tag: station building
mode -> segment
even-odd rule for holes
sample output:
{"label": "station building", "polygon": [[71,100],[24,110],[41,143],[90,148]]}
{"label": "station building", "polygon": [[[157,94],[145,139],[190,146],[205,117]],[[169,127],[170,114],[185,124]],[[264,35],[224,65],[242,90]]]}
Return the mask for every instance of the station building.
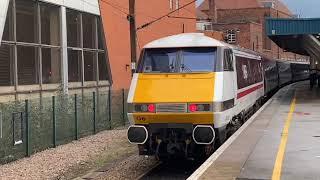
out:
{"label": "station building", "polygon": [[297,17],[279,0],[240,0],[242,1],[234,0],[215,0],[215,4],[210,4],[210,0],[205,0],[197,9],[197,15],[198,19],[197,26],[197,30],[203,32],[218,31],[223,33],[224,40],[228,43],[238,45],[245,48],[260,52],[272,58],[277,59],[296,61],[305,61],[309,58],[296,54],[287,52],[276,45],[267,35],[265,29],[265,18],[290,18]]}
{"label": "station building", "polygon": [[[129,22],[127,18],[129,13],[128,0],[9,0],[0,0],[0,102],[15,99],[23,99],[32,96],[49,96],[60,91],[67,93],[76,93],[90,91],[106,91],[111,87],[115,89],[128,88],[131,80]],[[158,38],[178,33],[195,31],[195,19],[180,19],[166,17],[137,32],[138,51],[147,43]],[[186,4],[188,0],[172,0],[168,1],[136,1],[137,16],[136,23],[138,27]],[[175,13],[184,16],[195,17],[195,3]]]}

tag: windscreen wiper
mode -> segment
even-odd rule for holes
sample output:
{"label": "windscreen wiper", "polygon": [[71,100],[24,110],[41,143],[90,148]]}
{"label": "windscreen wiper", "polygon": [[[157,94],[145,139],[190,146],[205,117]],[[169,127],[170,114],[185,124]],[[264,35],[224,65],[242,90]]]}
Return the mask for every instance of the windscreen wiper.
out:
{"label": "windscreen wiper", "polygon": [[181,68],[182,72],[192,72],[192,70],[184,64],[181,64]]}

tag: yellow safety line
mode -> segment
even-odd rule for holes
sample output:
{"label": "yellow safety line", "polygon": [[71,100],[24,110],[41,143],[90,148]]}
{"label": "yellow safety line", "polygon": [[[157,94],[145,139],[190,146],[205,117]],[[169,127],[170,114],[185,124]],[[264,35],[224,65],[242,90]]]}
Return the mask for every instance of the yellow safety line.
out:
{"label": "yellow safety line", "polygon": [[274,166],[272,177],[272,180],[280,180],[281,178],[281,174],[283,161],[285,153],[288,137],[290,125],[292,121],[293,114],[295,110],[296,100],[295,96],[292,101],[290,106],[290,110],[286,120],[284,128],[282,132],[281,142],[280,143],[276,159]]}

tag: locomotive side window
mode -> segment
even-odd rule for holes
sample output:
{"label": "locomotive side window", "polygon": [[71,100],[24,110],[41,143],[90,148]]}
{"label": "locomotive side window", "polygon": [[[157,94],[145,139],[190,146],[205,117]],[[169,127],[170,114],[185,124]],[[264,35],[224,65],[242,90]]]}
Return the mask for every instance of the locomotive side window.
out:
{"label": "locomotive side window", "polygon": [[228,49],[224,50],[224,64],[223,62],[224,71],[234,71],[233,64],[233,55],[232,50]]}

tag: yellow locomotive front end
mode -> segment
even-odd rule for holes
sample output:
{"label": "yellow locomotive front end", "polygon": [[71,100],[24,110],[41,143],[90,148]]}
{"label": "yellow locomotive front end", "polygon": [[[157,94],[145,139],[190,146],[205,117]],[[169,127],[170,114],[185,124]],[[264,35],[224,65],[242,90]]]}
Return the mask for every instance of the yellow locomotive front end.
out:
{"label": "yellow locomotive front end", "polygon": [[187,47],[183,48],[146,48],[142,53],[137,73],[134,74],[132,81],[128,98],[129,108],[128,117],[132,124],[128,130],[128,138],[131,143],[139,145],[139,153],[142,155],[155,155],[160,158],[166,158],[172,155],[175,157],[182,155],[186,157],[194,157],[195,154],[205,154],[201,152],[211,152],[216,135],[214,128],[214,115],[213,110],[215,71],[217,52],[217,48],[213,47]]}

